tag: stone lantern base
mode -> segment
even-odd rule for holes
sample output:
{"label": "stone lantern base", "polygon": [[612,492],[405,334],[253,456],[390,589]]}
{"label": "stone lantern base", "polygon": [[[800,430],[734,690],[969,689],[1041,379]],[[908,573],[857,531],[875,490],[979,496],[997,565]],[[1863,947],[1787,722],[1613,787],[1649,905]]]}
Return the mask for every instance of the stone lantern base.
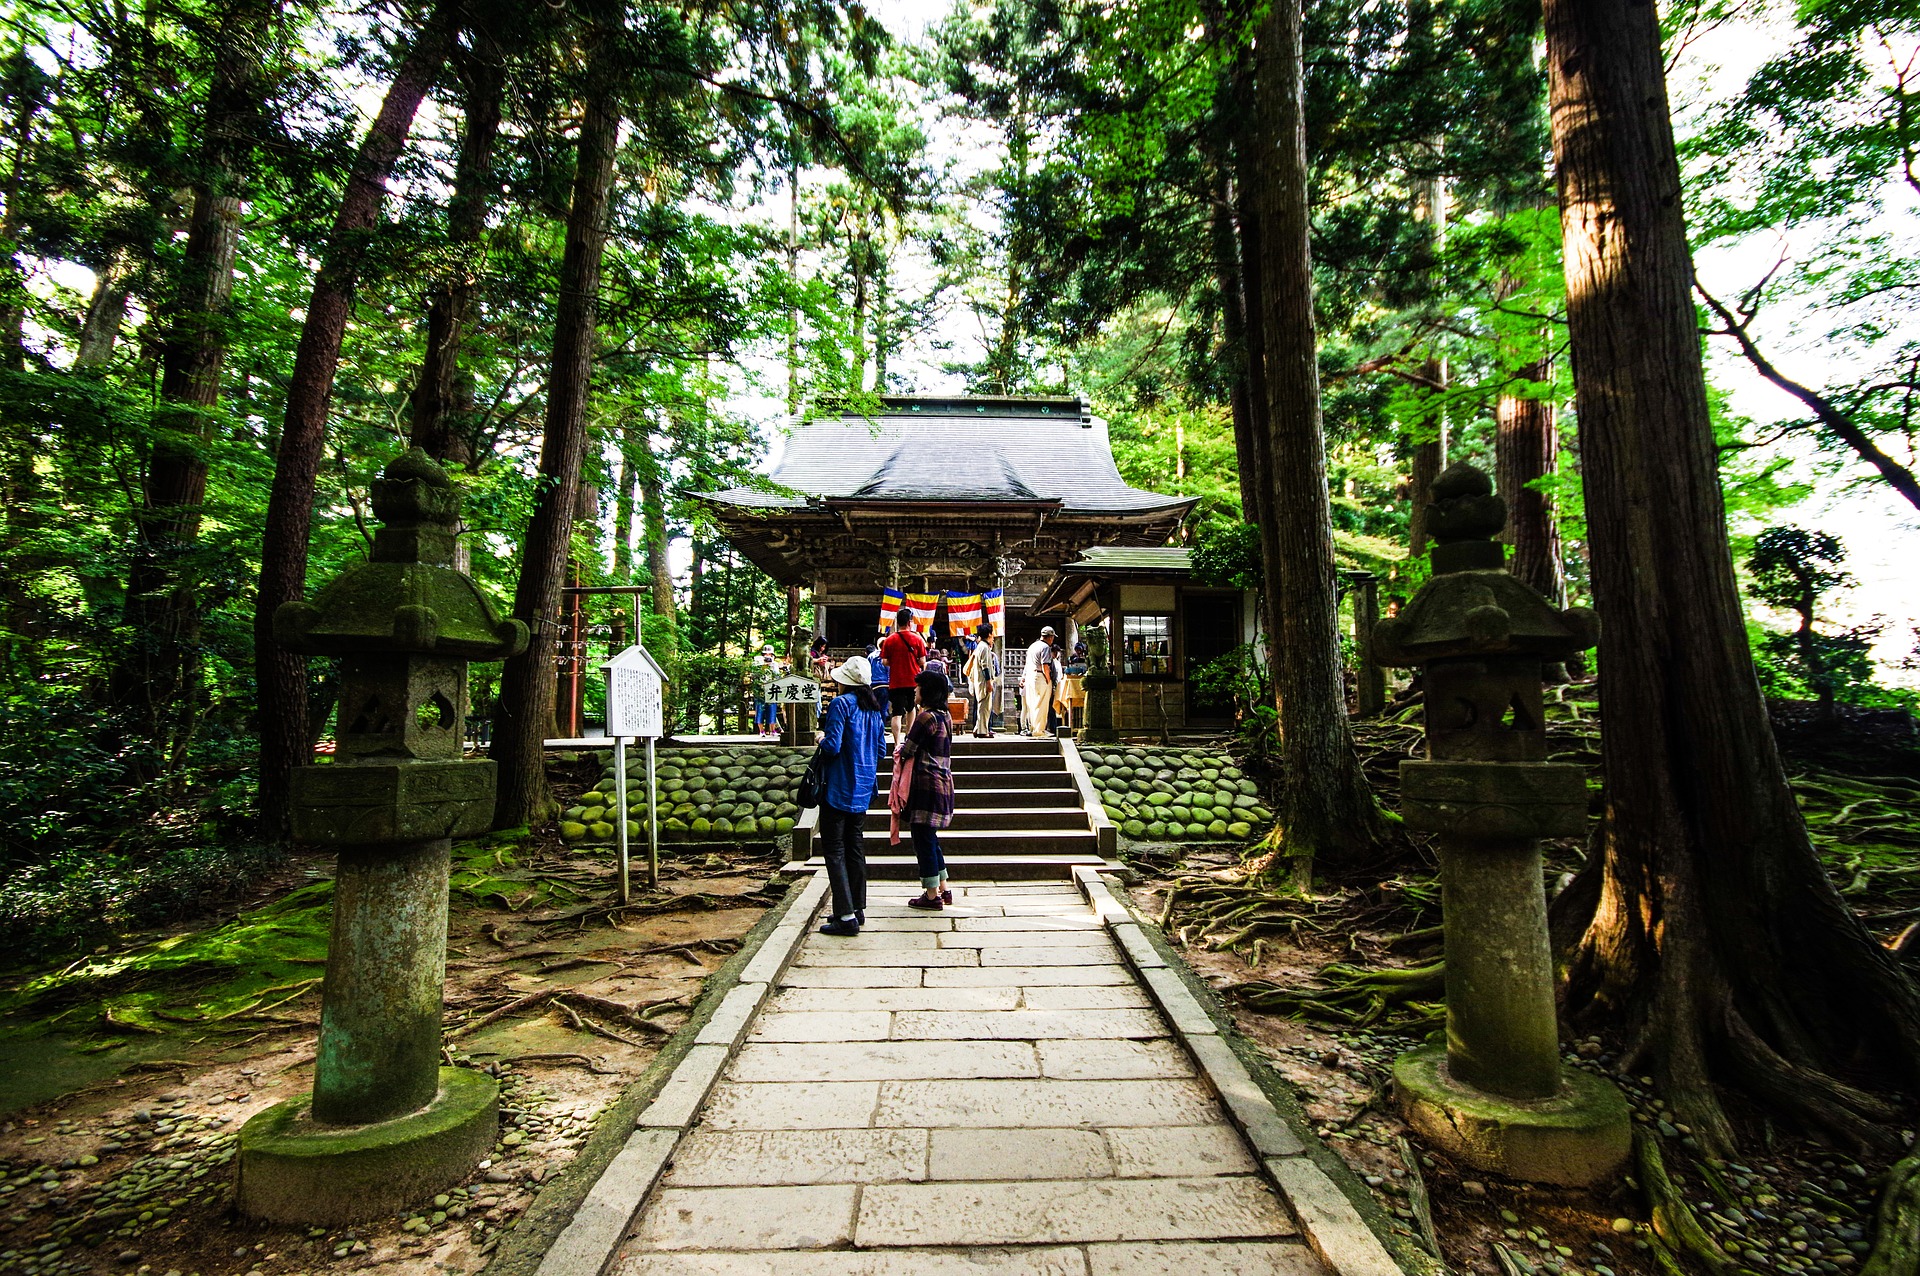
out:
{"label": "stone lantern base", "polygon": [[1406,1052],[1396,1060],[1393,1072],[1395,1095],[1407,1122],[1438,1149],[1477,1168],[1518,1180],[1583,1187],[1611,1179],[1621,1170],[1632,1150],[1631,1112],[1622,1094],[1611,1082],[1578,1069],[1562,1068],[1560,1093],[1549,1099],[1533,1101],[1511,1099],[1465,1086],[1447,1074],[1445,1046],[1433,1045]]}
{"label": "stone lantern base", "polygon": [[426,1108],[385,1122],[358,1126],[321,1125],[310,1119],[310,1096],[283,1102],[256,1115],[241,1128],[239,1140],[237,1204],[242,1214],[274,1222],[331,1225],[363,1221],[416,1205],[462,1180],[489,1151],[497,1135],[499,1085],[490,1077],[468,1069],[441,1068],[439,1094]]}

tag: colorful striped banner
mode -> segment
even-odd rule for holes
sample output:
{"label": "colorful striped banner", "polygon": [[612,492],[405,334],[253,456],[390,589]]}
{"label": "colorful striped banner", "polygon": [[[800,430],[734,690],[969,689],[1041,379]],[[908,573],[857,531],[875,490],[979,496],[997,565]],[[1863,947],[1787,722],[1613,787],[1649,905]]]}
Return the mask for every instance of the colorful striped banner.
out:
{"label": "colorful striped banner", "polygon": [[982,600],[979,594],[963,595],[950,593],[946,595],[948,632],[971,634],[978,629],[982,616]]}
{"label": "colorful striped banner", "polygon": [[996,637],[1004,638],[1006,632],[1005,625],[1005,611],[1004,592],[1001,588],[984,592],[980,597],[983,610],[983,619],[992,626]]}
{"label": "colorful striped banner", "polygon": [[941,595],[910,593],[906,594],[906,605],[912,614],[914,625],[919,632],[924,634],[929,631],[934,621]]}
{"label": "colorful striped banner", "polygon": [[878,628],[881,634],[889,633],[894,629],[896,615],[900,609],[906,606],[906,596],[902,591],[890,588],[883,588]]}

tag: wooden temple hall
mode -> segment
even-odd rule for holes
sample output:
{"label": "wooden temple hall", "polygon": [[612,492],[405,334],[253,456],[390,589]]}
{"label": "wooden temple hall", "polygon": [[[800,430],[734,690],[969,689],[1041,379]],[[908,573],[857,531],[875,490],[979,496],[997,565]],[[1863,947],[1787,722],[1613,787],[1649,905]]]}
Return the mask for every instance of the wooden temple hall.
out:
{"label": "wooden temple hall", "polygon": [[[1188,701],[1188,669],[1252,639],[1253,607],[1239,592],[1193,585],[1188,550],[1169,545],[1195,501],[1130,487],[1117,470],[1106,427],[1078,398],[886,397],[876,414],[821,415],[796,422],[765,488],[740,487],[701,496],[733,547],[783,585],[808,589],[815,603],[815,633],[824,634],[836,658],[864,650],[880,633],[884,592],[963,597],[1003,591],[1006,686],[1010,704],[1028,645],[1051,623],[1071,649],[1081,626],[1108,620],[1112,667],[1122,681],[1115,698],[1116,727],[1124,730],[1219,726],[1229,718],[1230,706]],[[931,626],[935,638],[947,633],[944,603]]]}

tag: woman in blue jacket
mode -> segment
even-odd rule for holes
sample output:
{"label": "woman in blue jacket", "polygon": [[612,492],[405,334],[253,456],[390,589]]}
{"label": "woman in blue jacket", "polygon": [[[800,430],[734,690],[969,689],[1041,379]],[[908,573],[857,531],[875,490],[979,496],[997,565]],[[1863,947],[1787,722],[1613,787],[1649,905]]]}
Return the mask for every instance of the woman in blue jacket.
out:
{"label": "woman in blue jacket", "polygon": [[828,935],[857,935],[863,922],[866,899],[866,864],[863,842],[864,821],[876,791],[877,767],[885,737],[885,702],[874,691],[870,666],[866,656],[851,656],[829,674],[842,689],[824,711],[817,750],[828,757],[819,820],[821,851],[831,886],[833,915],[819,930]]}

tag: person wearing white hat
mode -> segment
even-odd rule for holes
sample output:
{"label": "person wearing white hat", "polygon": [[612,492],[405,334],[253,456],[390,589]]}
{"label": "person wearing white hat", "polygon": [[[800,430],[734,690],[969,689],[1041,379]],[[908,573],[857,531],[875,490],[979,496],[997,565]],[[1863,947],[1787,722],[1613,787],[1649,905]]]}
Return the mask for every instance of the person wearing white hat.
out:
{"label": "person wearing white hat", "polygon": [[1049,625],[1040,630],[1040,636],[1027,650],[1022,692],[1023,727],[1025,734],[1037,738],[1048,738],[1047,722],[1052,705],[1057,672],[1052,644],[1056,631]]}
{"label": "person wearing white hat", "polygon": [[754,694],[754,714],[756,731],[760,736],[777,735],[779,730],[777,708],[772,698],[772,684],[779,674],[774,647],[770,644],[763,646],[753,662],[750,673]]}
{"label": "person wearing white hat", "polygon": [[821,853],[829,876],[833,916],[819,928],[825,935],[856,935],[864,921],[867,881],[863,837],[865,817],[876,791],[877,767],[885,743],[885,703],[873,689],[870,663],[865,656],[851,656],[830,672],[830,678],[842,689],[828,705],[821,722],[817,749],[825,758],[819,822]]}

